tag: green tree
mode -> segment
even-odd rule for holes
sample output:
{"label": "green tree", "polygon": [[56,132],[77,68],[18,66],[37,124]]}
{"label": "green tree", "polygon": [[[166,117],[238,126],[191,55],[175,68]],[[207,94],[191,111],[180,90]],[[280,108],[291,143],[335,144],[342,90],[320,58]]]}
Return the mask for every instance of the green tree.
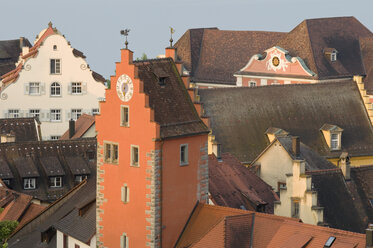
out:
{"label": "green tree", "polygon": [[144,52],[140,58],[136,58],[136,61],[143,60],[147,60],[148,58],[146,54]]}
{"label": "green tree", "polygon": [[6,239],[7,241],[7,239],[14,230],[15,230],[19,223],[16,221],[4,220],[6,221],[0,221],[0,241],[2,245],[2,247],[7,247]]}

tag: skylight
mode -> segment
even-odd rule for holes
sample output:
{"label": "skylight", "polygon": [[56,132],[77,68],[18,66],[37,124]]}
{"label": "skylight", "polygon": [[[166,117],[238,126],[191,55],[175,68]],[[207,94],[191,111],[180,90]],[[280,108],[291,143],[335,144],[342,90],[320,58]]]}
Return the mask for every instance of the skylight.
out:
{"label": "skylight", "polygon": [[326,242],[324,246],[325,247],[331,247],[336,238],[332,236],[330,237],[329,238]]}

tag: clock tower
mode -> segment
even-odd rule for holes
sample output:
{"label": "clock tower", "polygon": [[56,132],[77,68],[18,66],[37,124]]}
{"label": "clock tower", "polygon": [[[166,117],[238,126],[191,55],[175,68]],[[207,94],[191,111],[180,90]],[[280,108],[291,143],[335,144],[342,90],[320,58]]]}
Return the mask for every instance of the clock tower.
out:
{"label": "clock tower", "polygon": [[169,58],[140,61],[133,61],[133,52],[127,49],[121,49],[121,62],[116,63],[116,75],[111,77],[112,88],[106,90],[106,101],[100,103],[101,113],[96,119],[98,149],[97,194],[97,241],[99,247],[121,248],[136,247],[173,247],[197,201],[207,202],[208,198],[207,136],[208,130],[196,111],[178,70],[182,67]]}

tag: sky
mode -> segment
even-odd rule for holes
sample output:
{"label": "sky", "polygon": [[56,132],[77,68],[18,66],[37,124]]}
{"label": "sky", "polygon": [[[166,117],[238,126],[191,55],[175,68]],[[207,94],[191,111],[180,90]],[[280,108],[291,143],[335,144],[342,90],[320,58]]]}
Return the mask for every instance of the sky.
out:
{"label": "sky", "polygon": [[87,61],[91,69],[101,74],[106,78],[115,74],[115,64],[120,58],[120,49],[124,47],[124,37],[119,34],[121,29],[130,29],[128,40],[130,49],[134,52],[134,58],[140,57],[144,53],[150,58],[164,53],[164,48],[169,45],[170,33],[170,25],[175,29],[174,38],[175,43],[189,28],[216,27],[222,30],[255,30],[288,32],[305,19],[340,16],[354,16],[369,29],[373,31],[373,21],[372,14],[373,0],[227,0],[97,0],[30,0],[4,0],[1,5],[0,24],[0,40],[7,40],[16,39],[22,36],[33,42],[37,34],[48,26],[49,20],[63,34],[73,47],[83,52],[87,57]]}

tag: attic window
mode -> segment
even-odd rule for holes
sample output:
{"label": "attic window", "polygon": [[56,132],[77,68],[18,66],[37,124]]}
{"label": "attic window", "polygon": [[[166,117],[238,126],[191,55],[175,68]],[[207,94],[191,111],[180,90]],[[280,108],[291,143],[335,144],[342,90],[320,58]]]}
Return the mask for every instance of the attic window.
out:
{"label": "attic window", "polygon": [[54,51],[58,50],[57,49],[57,45],[54,45],[53,48]]}
{"label": "attic window", "polygon": [[159,77],[158,82],[160,86],[165,86],[166,85],[166,81],[167,77]]}
{"label": "attic window", "polygon": [[324,53],[326,57],[326,58],[330,59],[331,62],[333,62],[337,60],[337,55],[338,51],[334,48],[326,48],[324,49]]}
{"label": "attic window", "polygon": [[331,53],[330,56],[331,61],[336,61],[337,59],[337,54],[335,51]]}
{"label": "attic window", "polygon": [[320,130],[322,131],[324,138],[331,151],[340,150],[341,148],[341,141],[343,129],[335,125],[328,124],[324,124],[321,128]]}
{"label": "attic window", "polygon": [[331,247],[336,238],[332,236],[330,237],[329,237],[324,246],[325,247]]}

